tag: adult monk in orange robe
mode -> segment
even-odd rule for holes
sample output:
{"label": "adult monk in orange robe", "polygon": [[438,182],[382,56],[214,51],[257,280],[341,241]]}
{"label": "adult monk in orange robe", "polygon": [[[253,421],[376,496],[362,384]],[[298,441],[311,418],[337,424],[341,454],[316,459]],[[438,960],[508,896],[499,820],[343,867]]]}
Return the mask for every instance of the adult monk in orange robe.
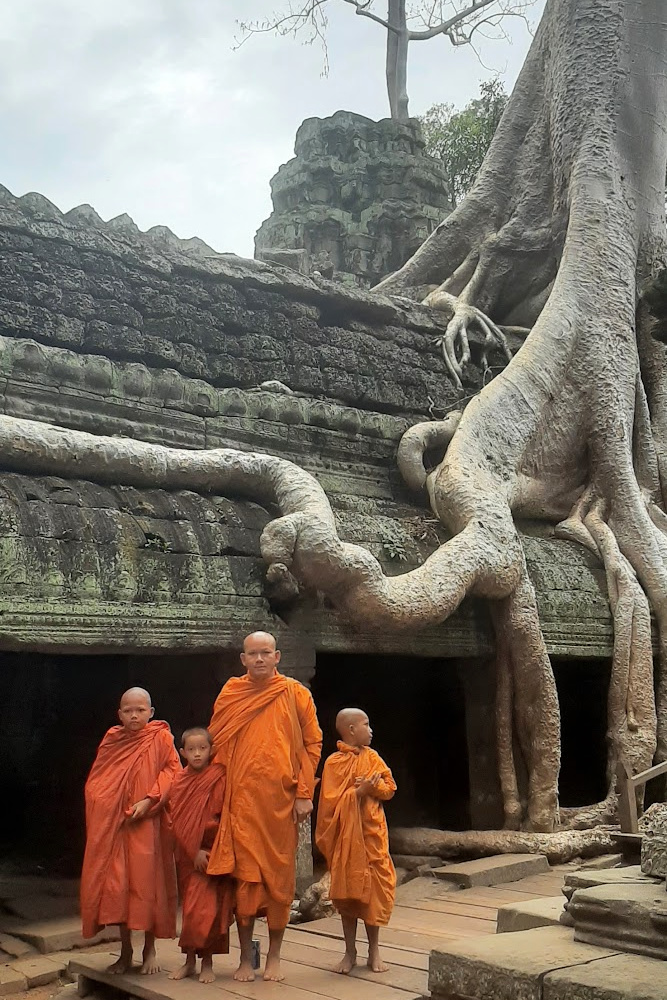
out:
{"label": "adult monk in orange robe", "polygon": [[159,971],[155,948],[155,938],[174,938],[176,933],[176,885],[169,820],[164,810],[174,777],[182,769],[168,723],[153,719],[154,711],[149,693],[142,688],[132,688],[122,695],[118,716],[121,724],[108,730],[100,745],[85,787],[87,839],[81,881],[81,909],[84,938],[94,937],[104,925],[120,925],[121,955],[108,971],[122,974],[132,967],[131,930],[145,931],[141,973],[151,974]]}
{"label": "adult monk in orange robe", "polygon": [[232,879],[224,876],[219,877],[206,874],[210,851],[219,827],[226,781],[225,767],[211,762],[212,744],[210,734],[204,728],[192,728],[182,733],[180,753],[187,766],[174,780],[169,803],[174,838],[178,882],[182,908],[182,926],[179,944],[186,957],[184,966],[169,975],[170,979],[179,980],[195,974],[197,954],[201,957],[200,983],[215,982],[212,963],[212,955],[229,953],[229,927],[233,921],[234,891]]}
{"label": "adult monk in orange robe", "polygon": [[316,841],[326,860],[331,874],[331,900],[341,916],[346,948],[344,958],[335,971],[348,975],[356,963],[356,931],[359,918],[365,923],[369,948],[368,967],[376,973],[385,972],[389,968],[382,961],[379,950],[379,928],[389,922],[394,903],[396,874],[389,852],[388,830],[382,802],[392,798],[397,788],[390,770],[380,756],[370,748],[372,733],[368,716],[361,709],[343,709],[337,716],[336,727],[341,739],[338,743],[338,751],[329,757],[324,765],[318,810]]}
{"label": "adult monk in orange robe", "polygon": [[217,760],[227,767],[227,788],[218,835],[211,852],[208,874],[232,874],[236,879],[236,911],[242,958],[234,979],[244,981],[255,979],[252,967],[252,935],[255,916],[266,915],[270,940],[263,979],[281,982],[280,951],[295,889],[295,863],[298,823],[306,820],[313,810],[314,775],[321,755],[322,736],[311,694],[303,685],[277,672],[280,655],[274,636],[258,631],[246,637],[241,659],[246,671],[245,676],[232,678],[224,685],[216,701],[210,727]]}

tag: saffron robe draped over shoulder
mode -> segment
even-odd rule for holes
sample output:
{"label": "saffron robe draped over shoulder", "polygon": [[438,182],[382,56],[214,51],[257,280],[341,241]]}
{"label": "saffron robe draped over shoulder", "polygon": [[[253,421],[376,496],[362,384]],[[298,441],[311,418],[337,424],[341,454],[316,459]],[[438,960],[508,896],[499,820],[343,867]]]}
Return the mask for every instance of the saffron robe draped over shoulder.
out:
{"label": "saffron robe draped over shoulder", "polygon": [[[389,852],[388,830],[382,802],[391,798],[397,787],[390,770],[380,756],[369,747],[356,748],[339,741],[338,750],[325,761],[321,785],[316,832],[316,843],[326,859],[331,875],[330,898],[341,915],[359,919],[372,926],[383,926],[389,922],[394,903],[396,876]],[[369,777],[380,774],[380,780],[373,793],[360,798],[356,793],[355,779]]]}
{"label": "saffron robe draped over shoulder", "polygon": [[[213,741],[217,761],[227,768],[227,787],[218,834],[211,853],[208,874],[231,874],[238,880],[237,913],[242,920],[266,911],[271,927],[279,928],[284,918],[286,924],[295,889],[295,860],[298,830],[292,816],[295,798],[313,798],[316,770],[321,753],[322,737],[312,697],[307,688],[277,672],[268,682],[256,684],[248,675],[228,680],[218,696],[209,728]],[[277,904],[274,918],[266,902]]]}
{"label": "saffron robe draped over shoulder", "polygon": [[[105,925],[125,924],[132,930],[153,931],[158,938],[175,938],[176,884],[170,826],[164,807],[175,776],[182,769],[167,722],[153,720],[137,733],[130,733],[119,725],[108,730],[100,745],[85,787],[87,839],[81,881],[82,937],[93,937]],[[150,798],[153,803],[147,817],[136,822],[126,822],[132,806],[143,798]]]}
{"label": "saffron robe draped over shoulder", "polygon": [[179,945],[184,952],[191,951],[212,954],[225,954],[229,952],[229,928],[233,920],[234,899],[233,884],[231,878],[214,876],[195,870],[194,863],[199,850],[210,850],[217,834],[223,804],[226,781],[225,767],[212,763],[200,772],[187,767],[174,779],[169,805],[175,843],[175,853],[178,883],[183,915]]}

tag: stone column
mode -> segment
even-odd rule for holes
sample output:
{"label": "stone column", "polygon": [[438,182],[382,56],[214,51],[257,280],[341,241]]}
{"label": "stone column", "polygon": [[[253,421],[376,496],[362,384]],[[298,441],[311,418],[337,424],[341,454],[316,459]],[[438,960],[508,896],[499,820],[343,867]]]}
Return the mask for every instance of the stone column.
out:
{"label": "stone column", "polygon": [[504,817],[497,758],[495,709],[496,683],[495,663],[493,658],[461,658],[457,665],[465,699],[466,726],[470,795],[470,819],[472,829],[502,829]]}

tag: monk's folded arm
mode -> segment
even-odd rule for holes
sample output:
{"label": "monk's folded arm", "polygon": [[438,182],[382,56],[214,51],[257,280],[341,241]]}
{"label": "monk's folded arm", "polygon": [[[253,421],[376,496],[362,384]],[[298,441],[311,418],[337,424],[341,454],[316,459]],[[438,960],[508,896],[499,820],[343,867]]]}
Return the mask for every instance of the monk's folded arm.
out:
{"label": "monk's folded arm", "polygon": [[173,753],[169,755],[153,786],[145,797],[151,800],[153,804],[150,811],[150,815],[154,815],[158,810],[164,807],[168,798],[174,778],[182,770],[179,758],[174,747]]}
{"label": "monk's folded arm", "polygon": [[397,786],[390,771],[388,770],[382,773],[378,783],[370,794],[374,797],[382,801],[388,801],[393,797],[397,789]]}

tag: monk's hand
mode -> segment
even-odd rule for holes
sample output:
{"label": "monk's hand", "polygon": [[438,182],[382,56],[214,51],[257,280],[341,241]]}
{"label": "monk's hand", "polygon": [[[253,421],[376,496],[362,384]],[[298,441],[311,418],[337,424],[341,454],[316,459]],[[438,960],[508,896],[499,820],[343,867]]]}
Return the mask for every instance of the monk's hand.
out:
{"label": "monk's hand", "polygon": [[380,779],[380,774],[377,773],[367,777],[358,777],[355,779],[356,793],[359,798],[370,795],[376,789]]}
{"label": "monk's hand", "polygon": [[149,798],[144,798],[133,805],[130,810],[127,818],[129,822],[135,822],[145,818],[153,804],[152,800]]}
{"label": "monk's hand", "polygon": [[209,853],[204,850],[199,850],[194,860],[194,867],[196,871],[205,873],[207,869],[209,860]]}
{"label": "monk's hand", "polygon": [[313,803],[311,799],[300,798],[296,798],[293,810],[293,819],[295,823],[302,823],[310,816],[313,810]]}

